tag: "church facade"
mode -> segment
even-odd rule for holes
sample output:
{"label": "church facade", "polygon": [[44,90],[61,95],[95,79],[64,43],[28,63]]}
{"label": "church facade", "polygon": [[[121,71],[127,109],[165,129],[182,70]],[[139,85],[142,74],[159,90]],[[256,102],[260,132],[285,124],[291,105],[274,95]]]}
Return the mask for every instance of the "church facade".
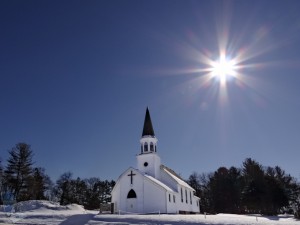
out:
{"label": "church facade", "polygon": [[189,185],[178,175],[171,169],[161,164],[161,160],[157,152],[157,139],[155,136],[148,108],[147,107],[142,135],[140,140],[141,148],[140,152],[137,156],[137,163],[136,168],[130,167],[120,175],[112,191],[112,197],[113,211],[116,213],[140,213],[144,214],[151,213],[167,213],[171,214],[182,213],[200,213],[200,199],[194,195],[195,190]]}

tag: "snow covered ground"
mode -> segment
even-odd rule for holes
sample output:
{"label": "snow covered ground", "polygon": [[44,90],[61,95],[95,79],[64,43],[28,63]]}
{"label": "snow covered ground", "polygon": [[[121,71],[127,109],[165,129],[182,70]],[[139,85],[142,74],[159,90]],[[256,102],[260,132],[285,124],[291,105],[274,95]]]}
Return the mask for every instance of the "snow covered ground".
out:
{"label": "snow covered ground", "polygon": [[116,225],[152,225],[156,224],[163,225],[168,225],[172,224],[179,225],[191,225],[195,224],[200,225],[210,224],[223,225],[258,225],[262,224],[271,225],[300,225],[300,221],[295,220],[292,216],[288,216],[284,215],[275,217],[249,216],[228,214],[208,215],[207,216],[201,215],[117,215],[103,214],[99,215],[97,211],[85,211],[82,206],[74,204],[66,206],[61,206],[55,203],[46,201],[28,201],[16,204],[14,208],[8,207],[0,206],[0,224],[12,224],[35,225]]}

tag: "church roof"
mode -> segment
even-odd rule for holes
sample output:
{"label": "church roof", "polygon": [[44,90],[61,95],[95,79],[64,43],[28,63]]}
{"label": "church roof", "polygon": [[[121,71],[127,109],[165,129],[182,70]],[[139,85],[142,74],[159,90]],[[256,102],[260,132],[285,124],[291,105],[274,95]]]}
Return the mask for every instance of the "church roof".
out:
{"label": "church roof", "polygon": [[172,192],[174,192],[170,187],[160,181],[153,177],[149,175],[145,174],[143,175],[150,180],[163,188],[167,191]]}
{"label": "church roof", "polygon": [[[143,173],[137,169],[133,168],[134,167],[130,167],[122,173],[119,177],[116,182],[116,184],[120,182],[121,178],[125,176],[126,177],[127,177],[126,175],[130,170],[136,172],[134,173],[139,173],[139,174],[147,179],[153,183],[159,186],[159,187],[164,189],[169,192],[174,192],[174,190],[167,185],[153,177],[147,174]],[[117,185],[115,185],[113,189],[114,190]]]}
{"label": "church roof", "polygon": [[142,133],[142,137],[145,136],[153,136],[153,137],[155,136],[154,131],[152,124],[150,115],[148,107],[147,106],[146,113],[144,123],[143,131]]}
{"label": "church roof", "polygon": [[182,186],[186,187],[187,188],[194,190],[191,186],[184,181],[181,177],[172,170],[169,168],[163,165],[161,165],[161,168],[170,176],[179,184]]}

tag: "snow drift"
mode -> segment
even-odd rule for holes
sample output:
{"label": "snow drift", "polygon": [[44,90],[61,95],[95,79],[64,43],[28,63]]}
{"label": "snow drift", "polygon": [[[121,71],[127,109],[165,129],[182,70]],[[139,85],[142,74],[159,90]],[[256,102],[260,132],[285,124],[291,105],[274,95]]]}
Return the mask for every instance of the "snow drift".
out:
{"label": "snow drift", "polygon": [[[291,215],[283,215],[275,217],[267,217],[256,215],[236,215],[230,214],[206,215],[169,215],[165,214],[157,215],[119,215],[101,214],[97,211],[86,211],[82,206],[75,204],[64,206],[59,205],[58,203],[46,201],[24,201],[11,206],[0,206],[0,224],[6,225],[10,224],[51,225],[109,225],[118,224],[131,225],[135,224],[154,225],[154,224],[161,225],[169,224],[176,225],[240,225],[300,225],[300,221],[296,220]],[[11,211],[6,211],[10,208]]]}
{"label": "snow drift", "polygon": [[3,212],[13,212],[11,213],[18,212],[26,212],[30,211],[47,210],[53,210],[57,211],[66,210],[80,211],[84,212],[85,211],[83,206],[75,204],[65,205],[67,206],[62,206],[59,204],[55,202],[40,200],[31,200],[29,201],[25,201],[17,203],[11,206],[1,206],[0,210]]}

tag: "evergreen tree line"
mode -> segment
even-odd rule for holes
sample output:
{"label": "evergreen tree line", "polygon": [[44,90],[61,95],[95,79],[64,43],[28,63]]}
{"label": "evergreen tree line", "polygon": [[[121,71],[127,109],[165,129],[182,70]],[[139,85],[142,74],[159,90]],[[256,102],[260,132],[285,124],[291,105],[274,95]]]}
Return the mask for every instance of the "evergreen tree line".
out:
{"label": "evergreen tree line", "polygon": [[256,161],[248,157],[243,163],[241,168],[231,167],[229,168],[221,167],[216,171],[212,173],[204,173],[200,174],[195,172],[191,175],[187,181],[195,190],[197,196],[201,198],[201,211],[208,213],[225,213],[248,214],[276,215],[280,213],[294,213],[298,219],[300,215],[300,186],[296,179],[285,173],[279,166],[273,167],[264,167]]}
{"label": "evergreen tree line", "polygon": [[54,195],[57,201],[59,201],[61,205],[64,205],[74,203],[82,205],[87,209],[99,209],[101,203],[107,203],[111,201],[111,191],[115,184],[114,180],[108,181],[109,180],[102,181],[98,178],[80,179],[79,177],[76,179],[72,179],[72,175],[69,171],[60,176],[56,183],[54,190]]}
{"label": "evergreen tree line", "polygon": [[[236,213],[240,214],[251,213],[256,213],[268,215],[274,215],[286,212],[290,213],[293,212],[298,219],[300,216],[300,186],[298,182],[278,166],[274,167],[264,167],[253,159],[247,158],[243,163],[241,168],[231,167],[229,168],[221,167],[216,171],[212,173],[193,173],[187,181],[195,190],[197,196],[201,198],[201,211],[208,213]],[[28,200],[47,200],[56,201],[63,205],[74,203],[80,204],[89,209],[98,209],[101,203],[109,202],[111,198],[111,191],[116,182],[112,181],[103,181],[98,178],[92,178],[84,179],[78,178],[74,179],[69,171],[61,175],[58,180],[54,183],[46,173],[44,168],[40,167],[34,167],[33,158],[33,152],[29,144],[23,143],[17,143],[9,152],[9,157],[5,167],[0,163],[0,204],[4,204]]]}
{"label": "evergreen tree line", "polygon": [[18,143],[12,149],[8,151],[9,155],[5,168],[0,160],[0,204],[10,204],[16,202],[30,200],[47,200],[56,201],[63,205],[74,203],[81,204],[87,209],[98,209],[101,203],[109,202],[111,197],[110,194],[115,182],[113,181],[103,181],[98,178],[79,179],[81,178],[73,179],[72,177],[72,173],[68,172],[62,174],[55,184],[46,173],[44,168],[40,167],[34,167],[33,156],[33,152],[30,145],[23,143]]}

